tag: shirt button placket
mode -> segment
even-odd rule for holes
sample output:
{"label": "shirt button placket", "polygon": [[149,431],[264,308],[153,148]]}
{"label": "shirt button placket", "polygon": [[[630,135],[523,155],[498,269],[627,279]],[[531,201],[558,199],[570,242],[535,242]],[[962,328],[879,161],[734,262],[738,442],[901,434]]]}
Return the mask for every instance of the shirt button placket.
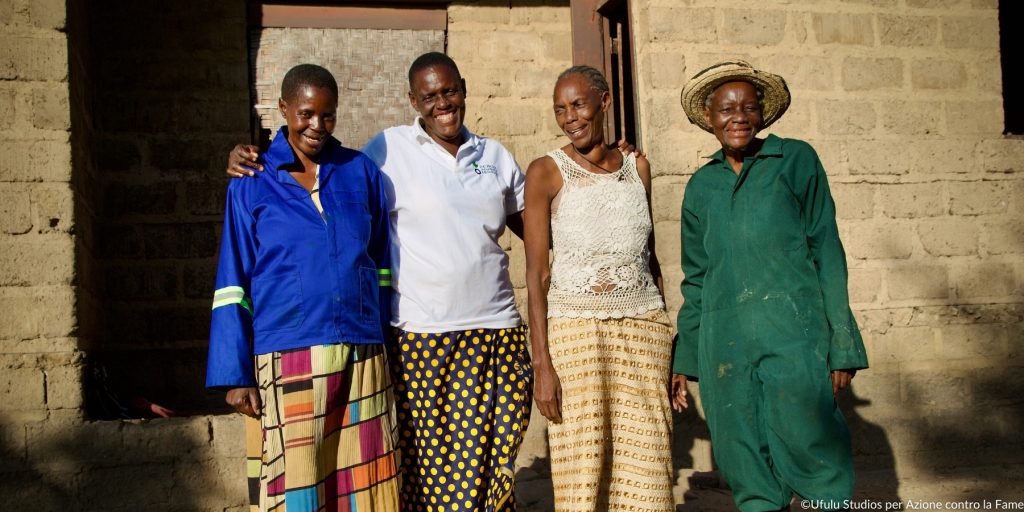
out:
{"label": "shirt button placket", "polygon": [[[327,224],[326,228],[328,243],[331,274],[330,278],[332,283],[334,300],[332,305],[333,319],[335,335],[335,342],[340,339],[341,294],[339,289],[338,274],[339,269],[337,239],[335,235],[335,226],[333,222]],[[325,205],[325,212],[329,206],[332,213],[331,217],[337,222],[337,216],[332,214],[336,211],[335,205],[332,200]]]}

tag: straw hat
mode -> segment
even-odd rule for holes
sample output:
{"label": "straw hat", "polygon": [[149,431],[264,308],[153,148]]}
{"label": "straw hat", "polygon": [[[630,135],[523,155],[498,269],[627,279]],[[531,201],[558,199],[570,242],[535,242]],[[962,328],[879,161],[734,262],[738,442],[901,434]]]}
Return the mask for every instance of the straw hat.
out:
{"label": "straw hat", "polygon": [[707,132],[713,132],[712,127],[706,122],[703,114],[706,97],[714,91],[721,84],[732,81],[744,81],[752,84],[763,92],[762,114],[763,118],[762,128],[766,128],[781,117],[790,105],[791,97],[785,80],[780,76],[755,69],[746,61],[727,61],[715,64],[697,73],[684,87],[681,94],[681,104],[689,120]]}

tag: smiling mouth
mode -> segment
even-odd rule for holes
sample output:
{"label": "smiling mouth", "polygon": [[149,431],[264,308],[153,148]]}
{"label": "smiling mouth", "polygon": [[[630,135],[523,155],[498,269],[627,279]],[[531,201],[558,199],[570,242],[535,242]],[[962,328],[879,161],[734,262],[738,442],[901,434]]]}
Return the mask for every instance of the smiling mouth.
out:
{"label": "smiling mouth", "polygon": [[433,117],[436,121],[442,124],[452,124],[456,123],[457,119],[457,113],[453,111],[454,112],[449,112],[437,114]]}
{"label": "smiling mouth", "polygon": [[310,145],[317,146],[323,143],[325,137],[314,137],[304,134],[302,134],[303,139]]}
{"label": "smiling mouth", "polygon": [[581,126],[573,129],[566,129],[565,132],[569,137],[574,138],[578,137],[583,133],[586,128],[585,126]]}

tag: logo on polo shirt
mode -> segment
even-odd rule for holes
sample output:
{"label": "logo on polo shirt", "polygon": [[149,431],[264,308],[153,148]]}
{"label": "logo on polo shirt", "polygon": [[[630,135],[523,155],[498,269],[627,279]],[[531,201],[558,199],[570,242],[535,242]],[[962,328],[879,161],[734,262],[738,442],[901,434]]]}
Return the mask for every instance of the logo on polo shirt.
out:
{"label": "logo on polo shirt", "polygon": [[486,174],[497,174],[498,170],[496,166],[489,164],[479,164],[479,162],[473,162],[472,164],[474,172],[479,175]]}

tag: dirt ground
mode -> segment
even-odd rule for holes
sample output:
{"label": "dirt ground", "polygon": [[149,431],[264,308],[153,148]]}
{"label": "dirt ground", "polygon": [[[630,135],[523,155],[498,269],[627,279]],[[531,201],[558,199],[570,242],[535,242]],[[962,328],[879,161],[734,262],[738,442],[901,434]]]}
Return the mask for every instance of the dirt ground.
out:
{"label": "dirt ground", "polygon": [[[1024,463],[997,467],[952,469],[940,474],[910,476],[898,479],[894,471],[858,472],[855,494],[851,504],[851,510],[986,510],[1024,510]],[[717,472],[690,472],[681,474],[677,488],[677,512],[737,512],[731,493],[726,484]],[[554,510],[549,475],[534,468],[523,468],[517,476],[517,499],[519,512],[550,512]],[[818,510],[795,497],[791,506],[793,511]]]}

